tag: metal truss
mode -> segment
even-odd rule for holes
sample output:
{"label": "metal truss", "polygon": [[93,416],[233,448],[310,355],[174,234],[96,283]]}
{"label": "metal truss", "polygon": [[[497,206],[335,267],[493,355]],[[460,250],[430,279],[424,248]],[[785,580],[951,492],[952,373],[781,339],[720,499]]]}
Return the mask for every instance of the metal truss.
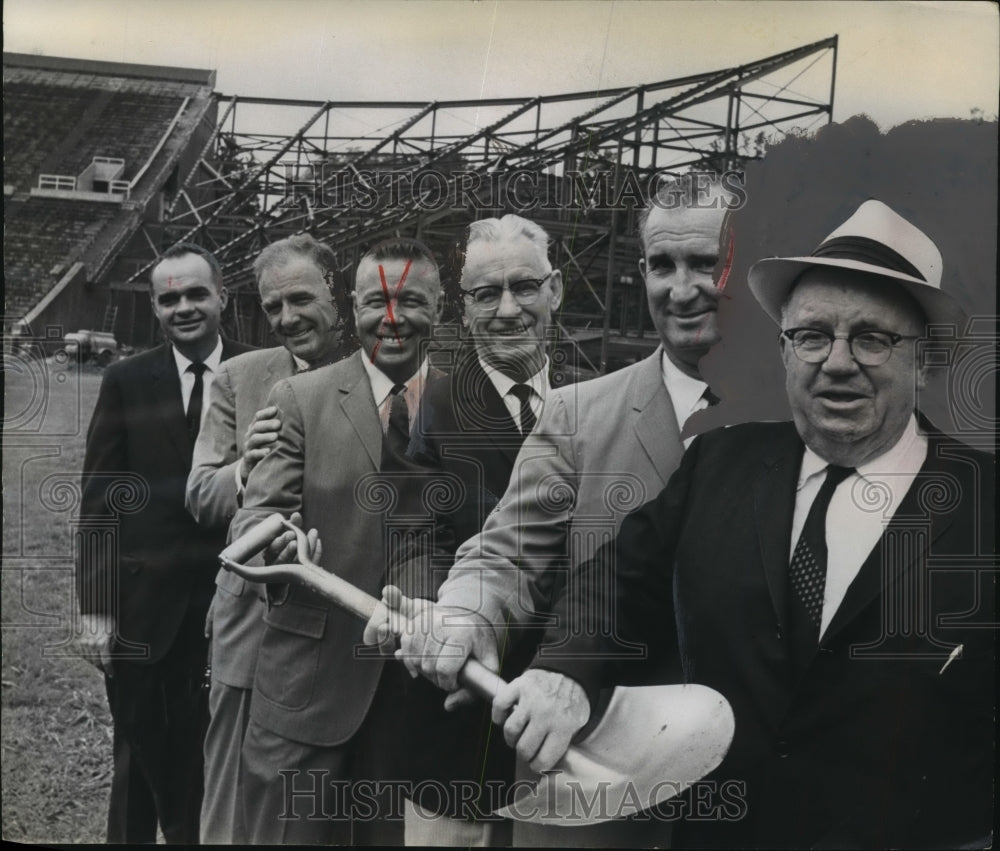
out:
{"label": "metal truss", "polygon": [[[218,127],[169,203],[161,224],[145,226],[150,245],[165,247],[181,240],[199,242],[218,254],[231,290],[251,284],[251,261],[264,245],[297,232],[309,232],[332,245],[348,268],[366,247],[390,235],[418,236],[439,248],[471,219],[520,211],[550,232],[569,295],[566,322],[582,328],[601,326],[605,338],[621,316],[621,334],[628,332],[629,270],[635,267],[634,215],[656,178],[693,170],[738,171],[747,160],[761,157],[768,143],[789,134],[806,134],[833,115],[837,36],[735,67],[621,89],[498,99],[419,102],[311,102],[220,95]],[[129,279],[130,284],[147,280],[152,261]],[[636,310],[640,334],[642,310]]]}

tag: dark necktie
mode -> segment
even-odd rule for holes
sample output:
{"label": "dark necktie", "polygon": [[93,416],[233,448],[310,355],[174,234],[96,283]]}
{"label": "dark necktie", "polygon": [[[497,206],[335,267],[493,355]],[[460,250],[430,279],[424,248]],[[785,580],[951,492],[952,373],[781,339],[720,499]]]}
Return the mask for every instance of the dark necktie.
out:
{"label": "dark necktie", "polygon": [[203,405],[204,383],[203,376],[208,367],[205,363],[192,363],[188,366],[187,371],[193,373],[195,377],[193,388],[189,400],[186,416],[187,425],[192,441],[196,440],[200,429],[201,417]]}
{"label": "dark necktie", "polygon": [[532,388],[526,384],[515,384],[509,392],[515,396],[520,402],[520,428],[522,435],[526,435],[532,431],[536,423],[536,417],[531,407],[530,402],[533,392]]}
{"label": "dark necktie", "polygon": [[789,639],[797,671],[803,670],[818,645],[827,570],[826,517],[831,498],[838,485],[853,473],[855,469],[828,465],[824,482],[811,506],[794,551],[789,569]]}
{"label": "dark necktie", "polygon": [[389,449],[399,457],[405,456],[408,447],[410,438],[409,429],[409,411],[405,394],[406,386],[402,384],[396,384],[391,391],[391,404],[386,433],[386,442]]}
{"label": "dark necktie", "polygon": [[701,397],[706,401],[709,407],[719,404],[721,400],[715,393],[713,393],[710,387],[706,386]]}

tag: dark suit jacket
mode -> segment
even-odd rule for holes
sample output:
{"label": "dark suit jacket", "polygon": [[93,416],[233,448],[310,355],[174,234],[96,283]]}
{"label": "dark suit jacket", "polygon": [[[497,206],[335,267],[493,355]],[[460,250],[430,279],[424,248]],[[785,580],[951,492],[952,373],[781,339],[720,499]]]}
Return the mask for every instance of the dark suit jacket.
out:
{"label": "dark suit jacket", "polygon": [[[523,437],[495,387],[470,346],[462,352],[450,374],[428,385],[417,417],[407,457],[423,472],[410,480],[425,493],[438,481],[441,494],[448,494],[434,520],[433,563],[425,556],[408,558],[392,577],[408,594],[433,599],[447,575],[458,545],[479,532],[485,519],[505,492]],[[421,734],[403,756],[402,771],[426,795],[415,795],[421,806],[457,817],[486,817],[492,808],[488,794],[477,807],[467,790],[485,781],[513,781],[514,751],[506,746],[499,730],[491,731],[490,706],[484,702],[447,713],[443,708],[445,693],[423,678],[412,680],[399,671],[409,721]],[[531,647],[517,652],[508,647],[501,673],[509,678],[520,673],[531,658]],[[431,780],[441,784],[434,788],[417,784]],[[440,793],[442,787],[453,793],[444,801]],[[464,791],[452,784],[462,782]]]}
{"label": "dark suit jacket", "polygon": [[[646,644],[652,657],[679,655],[686,680],[721,691],[733,707],[737,727],[730,753],[713,777],[745,783],[745,806],[729,807],[734,820],[691,821],[675,835],[678,843],[802,847],[949,847],[985,839],[991,824],[995,689],[994,575],[987,568],[994,554],[994,461],[934,431],[929,434],[928,458],[881,539],[855,578],[803,676],[793,676],[786,637],[787,572],[795,488],[803,446],[792,424],[747,424],[708,433],[693,443],[664,492],[626,520],[615,544],[604,549],[583,571],[586,596],[593,595],[610,557],[616,560],[618,622],[623,639]],[[591,693],[623,675],[623,664],[578,658],[546,663],[582,681]],[[963,644],[963,656],[939,673],[950,651]],[[575,649],[593,651],[600,641],[577,638]]]}
{"label": "dark suit jacket", "polygon": [[[171,347],[163,345],[107,367],[89,429],[83,470],[81,516],[82,534],[91,536],[86,527],[117,519],[117,542],[99,551],[88,545],[81,546],[76,579],[83,613],[115,614],[117,621],[116,651],[141,661],[155,662],[167,652],[186,613],[192,605],[207,611],[218,563],[217,556],[225,541],[225,531],[201,529],[185,509],[185,485],[191,465],[193,444],[187,429],[179,379]],[[223,360],[251,349],[247,346],[224,339]]]}

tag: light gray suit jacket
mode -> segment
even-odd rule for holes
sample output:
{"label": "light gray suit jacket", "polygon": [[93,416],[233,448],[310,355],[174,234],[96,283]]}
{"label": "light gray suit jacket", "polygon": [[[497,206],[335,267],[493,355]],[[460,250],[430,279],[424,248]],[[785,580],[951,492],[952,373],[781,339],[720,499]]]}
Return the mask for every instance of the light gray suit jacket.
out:
{"label": "light gray suit jacket", "polygon": [[[323,543],[321,566],[377,597],[384,582],[385,564],[384,519],[386,494],[378,476],[383,442],[382,426],[362,360],[362,351],[344,360],[276,383],[267,401],[281,411],[282,427],[273,450],[256,465],[248,480],[243,503],[232,523],[231,536],[238,537],[275,511],[287,516],[302,511],[304,529],[316,528]],[[265,627],[259,650],[250,717],[260,726],[287,739],[315,746],[340,745],[355,733],[368,712],[385,661],[360,649],[364,623],[308,590],[293,585],[284,604],[271,606],[264,615]]]}
{"label": "light gray suit jacket", "polygon": [[662,380],[660,348],[652,356],[613,374],[555,390],[547,396],[540,421],[520,450],[508,489],[478,535],[463,544],[437,599],[483,613],[501,634],[505,626],[541,623],[535,612],[546,612],[554,583],[565,581],[570,569],[590,559],[604,542],[614,537],[626,515],[662,491],[684,452],[671,399]]}
{"label": "light gray suit jacket", "polygon": [[[295,374],[295,362],[287,350],[281,346],[251,352],[223,362],[210,390],[210,402],[194,450],[192,468],[188,478],[185,505],[201,526],[228,528],[238,508],[236,476],[243,452],[245,435],[255,413],[266,406],[268,395],[275,382]],[[212,632],[211,663],[213,679],[234,687],[248,689],[252,687],[258,647],[263,630],[262,588],[246,581],[232,572],[221,569],[216,578],[216,589],[209,620]]]}

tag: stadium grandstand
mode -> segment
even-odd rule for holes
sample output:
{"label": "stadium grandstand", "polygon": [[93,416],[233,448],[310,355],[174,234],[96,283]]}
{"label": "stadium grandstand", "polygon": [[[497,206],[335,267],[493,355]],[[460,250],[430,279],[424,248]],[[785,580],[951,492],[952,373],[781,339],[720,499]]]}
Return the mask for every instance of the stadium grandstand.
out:
{"label": "stadium grandstand", "polygon": [[655,345],[636,265],[635,217],[661,176],[696,170],[736,172],[775,138],[810,132],[832,116],[837,43],[834,37],[743,65],[619,89],[461,101],[393,102],[291,101],[218,93],[215,72],[4,53],[5,333],[52,343],[81,328],[111,333],[123,346],[141,348],[157,342],[148,296],[148,274],[158,254],[177,241],[193,241],[217,253],[233,297],[224,322],[229,335],[257,344],[269,342],[252,284],[251,263],[263,245],[297,232],[309,232],[336,248],[346,276],[366,247],[391,235],[421,237],[444,258],[464,225],[477,218],[517,211],[539,222],[554,239],[552,257],[567,284],[559,326],[561,345],[587,373],[602,372],[644,356]]}

